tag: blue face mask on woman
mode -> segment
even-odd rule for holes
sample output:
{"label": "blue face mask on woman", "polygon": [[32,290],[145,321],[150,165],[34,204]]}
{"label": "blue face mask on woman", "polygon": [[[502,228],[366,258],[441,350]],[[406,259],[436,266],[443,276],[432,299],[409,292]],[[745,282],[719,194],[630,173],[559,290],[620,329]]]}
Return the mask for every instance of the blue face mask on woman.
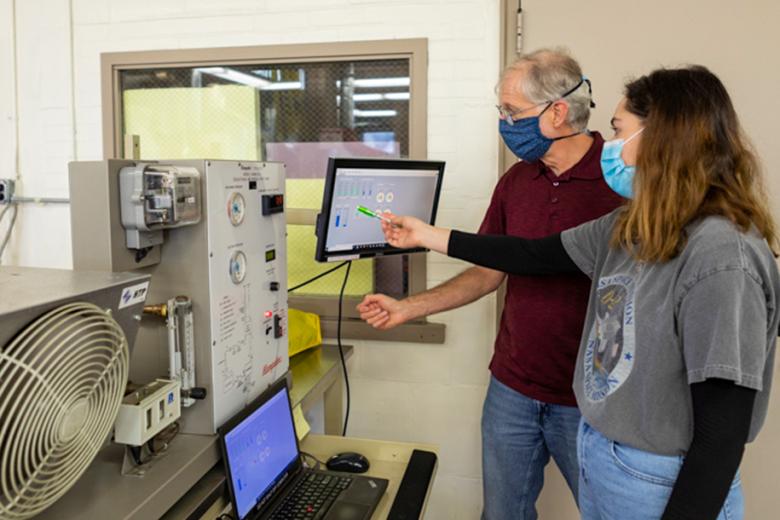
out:
{"label": "blue face mask on woman", "polygon": [[629,199],[633,198],[633,181],[636,170],[635,166],[627,166],[622,158],[622,152],[625,145],[632,140],[642,132],[645,128],[642,128],[626,139],[617,139],[605,142],[603,146],[601,157],[601,166],[603,175],[606,182],[611,189],[621,196]]}

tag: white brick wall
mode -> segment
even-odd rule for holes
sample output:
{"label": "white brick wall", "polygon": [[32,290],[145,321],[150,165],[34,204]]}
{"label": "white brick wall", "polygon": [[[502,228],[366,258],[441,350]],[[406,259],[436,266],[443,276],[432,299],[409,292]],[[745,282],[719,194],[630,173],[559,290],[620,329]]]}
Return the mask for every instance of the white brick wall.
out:
{"label": "white brick wall", "polygon": [[[70,65],[70,29],[68,3],[64,1],[38,0],[17,1],[15,23],[16,32],[18,101],[14,103],[13,39],[12,0],[1,0],[0,32],[5,43],[0,47],[0,99],[3,123],[0,132],[0,177],[15,177],[15,125],[19,130],[19,177],[17,188],[23,195],[67,197],[67,162],[74,159],[74,138]],[[71,267],[68,207],[58,206],[37,207],[26,205],[20,211],[15,230],[3,260],[16,264],[55,267]],[[18,121],[14,121],[16,104],[18,104]]]}
{"label": "white brick wall", "polygon": [[15,142],[14,93],[13,55],[13,34],[11,21],[12,17],[12,7],[11,0],[0,0],[0,176],[9,177],[14,168],[15,158],[14,152]]}
{"label": "white brick wall", "polygon": [[[19,72],[20,173],[25,194],[63,196],[67,191],[67,161],[101,159],[102,153],[99,56],[101,52],[159,49],[424,37],[429,38],[429,157],[448,161],[439,223],[475,230],[487,205],[497,170],[497,131],[492,107],[498,68],[499,0],[118,0],[72,0],[72,25],[68,0],[17,0],[16,18]],[[481,507],[479,422],[494,329],[494,297],[489,298],[436,318],[448,325],[445,345],[428,345],[358,342],[352,363],[353,405],[350,433],[356,436],[428,442],[441,445],[441,460],[427,519],[477,518]],[[66,267],[71,266],[67,207],[24,207],[5,261],[23,265]],[[0,0],[0,177],[12,174],[14,151],[13,71],[11,61],[11,0]],[[429,260],[429,284],[438,283],[458,273],[465,265],[433,254]]]}

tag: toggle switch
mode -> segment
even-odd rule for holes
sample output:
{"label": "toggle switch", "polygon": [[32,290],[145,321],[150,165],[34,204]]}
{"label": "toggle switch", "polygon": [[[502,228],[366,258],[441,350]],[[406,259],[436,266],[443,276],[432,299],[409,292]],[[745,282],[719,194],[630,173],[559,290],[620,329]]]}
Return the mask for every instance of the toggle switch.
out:
{"label": "toggle switch", "polygon": [[283,330],[281,323],[282,319],[279,315],[275,315],[274,318],[274,338],[280,338],[284,335]]}

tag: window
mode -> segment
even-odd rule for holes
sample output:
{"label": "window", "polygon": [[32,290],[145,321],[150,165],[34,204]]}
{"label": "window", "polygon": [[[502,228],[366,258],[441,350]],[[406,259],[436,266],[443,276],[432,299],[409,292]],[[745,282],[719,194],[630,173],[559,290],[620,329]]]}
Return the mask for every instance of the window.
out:
{"label": "window", "polygon": [[[321,201],[328,156],[379,156],[423,158],[425,154],[425,40],[400,40],[385,42],[236,48],[107,54],[103,56],[104,90],[111,104],[104,107],[105,156],[123,156],[124,135],[140,136],[140,159],[178,159],[201,158],[280,161],[287,164],[288,282],[291,287],[331,267],[313,261],[316,241],[313,226]],[[425,258],[421,255],[354,261],[345,299],[345,337],[376,338],[374,331],[357,320],[355,305],[366,292],[381,292],[399,297],[425,289]],[[321,314],[325,336],[332,335],[338,294],[343,277],[333,273],[291,295],[290,306]],[[383,334],[382,339],[443,342],[443,326],[420,321],[390,335]]]}

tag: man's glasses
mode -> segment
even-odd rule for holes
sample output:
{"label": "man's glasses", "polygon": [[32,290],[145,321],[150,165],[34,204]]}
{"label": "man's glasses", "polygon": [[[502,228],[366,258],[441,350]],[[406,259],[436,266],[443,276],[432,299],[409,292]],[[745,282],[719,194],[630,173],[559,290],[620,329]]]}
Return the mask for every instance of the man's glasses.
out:
{"label": "man's glasses", "polygon": [[[517,116],[543,105],[551,105],[555,100],[551,100],[538,103],[529,107],[513,112],[501,105],[495,105],[498,110],[500,119],[504,120],[512,127],[518,118]],[[592,88],[590,80],[588,78],[582,77],[580,81],[573,87],[566,92],[555,101],[564,99],[575,91],[584,83],[587,85],[590,97],[592,97]],[[595,109],[595,104],[591,98],[590,107]]]}
{"label": "man's glasses", "polygon": [[520,110],[513,112],[507,108],[501,105],[496,105],[497,111],[498,109],[500,119],[504,120],[511,126],[513,126],[519,115],[551,102],[542,102]]}

